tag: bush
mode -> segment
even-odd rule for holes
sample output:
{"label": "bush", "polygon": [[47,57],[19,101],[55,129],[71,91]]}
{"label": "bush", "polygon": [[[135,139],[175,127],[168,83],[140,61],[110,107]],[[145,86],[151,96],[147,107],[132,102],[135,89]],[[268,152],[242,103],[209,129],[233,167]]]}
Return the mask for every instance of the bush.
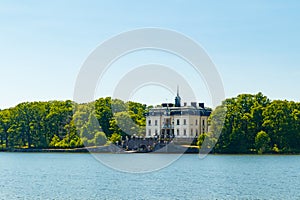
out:
{"label": "bush", "polygon": [[107,140],[105,133],[103,132],[98,131],[98,132],[95,133],[94,142],[96,146],[100,146],[106,144]]}
{"label": "bush", "polygon": [[261,154],[270,150],[269,149],[270,138],[266,132],[265,131],[261,131],[259,132],[258,132],[255,138],[255,142],[256,148],[258,153]]}
{"label": "bush", "polygon": [[121,135],[116,133],[113,133],[109,139],[113,144],[119,141],[121,141]]}

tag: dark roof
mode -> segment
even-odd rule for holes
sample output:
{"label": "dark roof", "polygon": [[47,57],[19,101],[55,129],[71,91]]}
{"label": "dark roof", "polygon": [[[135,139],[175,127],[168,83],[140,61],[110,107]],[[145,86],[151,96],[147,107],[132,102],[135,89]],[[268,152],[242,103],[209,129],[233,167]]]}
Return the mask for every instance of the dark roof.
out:
{"label": "dark roof", "polygon": [[152,108],[147,115],[148,116],[160,116],[160,115],[164,116],[183,115],[190,115],[205,116],[209,116],[211,113],[211,111],[200,107],[184,106],[186,107],[160,107]]}

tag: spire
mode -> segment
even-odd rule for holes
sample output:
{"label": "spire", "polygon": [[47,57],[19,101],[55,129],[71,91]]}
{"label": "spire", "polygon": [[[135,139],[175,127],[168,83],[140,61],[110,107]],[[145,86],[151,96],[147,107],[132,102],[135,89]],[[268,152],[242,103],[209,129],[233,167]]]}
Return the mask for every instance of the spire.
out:
{"label": "spire", "polygon": [[177,96],[175,98],[175,107],[180,107],[181,105],[181,97],[179,95],[179,87],[177,84]]}

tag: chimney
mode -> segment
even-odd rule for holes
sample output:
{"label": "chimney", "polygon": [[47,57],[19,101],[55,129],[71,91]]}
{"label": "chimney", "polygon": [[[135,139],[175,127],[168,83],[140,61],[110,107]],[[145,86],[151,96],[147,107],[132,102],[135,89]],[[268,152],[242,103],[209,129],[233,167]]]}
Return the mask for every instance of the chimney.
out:
{"label": "chimney", "polygon": [[172,103],[168,103],[168,107],[174,107],[174,104]]}
{"label": "chimney", "polygon": [[204,108],[204,103],[199,103],[199,107],[200,107],[204,109],[205,107]]}
{"label": "chimney", "polygon": [[168,104],[166,103],[162,103],[162,107],[168,107]]}
{"label": "chimney", "polygon": [[196,108],[197,107],[197,103],[195,102],[191,102],[191,106],[195,107]]}

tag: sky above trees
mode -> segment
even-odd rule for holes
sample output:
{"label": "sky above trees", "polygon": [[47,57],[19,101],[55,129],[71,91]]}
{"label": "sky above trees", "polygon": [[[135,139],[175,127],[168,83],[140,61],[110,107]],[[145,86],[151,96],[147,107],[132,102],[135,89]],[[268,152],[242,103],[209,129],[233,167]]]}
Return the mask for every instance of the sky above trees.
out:
{"label": "sky above trees", "polygon": [[[300,97],[298,85],[300,76],[299,59],[300,48],[299,1],[264,1],[256,0],[247,2],[235,1],[179,1],[91,1],[87,2],[83,1],[28,1],[24,2],[16,1],[0,1],[0,56],[0,89],[1,93],[0,104],[0,109],[14,106],[21,102],[43,100],[60,100],[73,99],[74,87],[79,70],[87,57],[102,42],[121,32],[144,27],[156,27],[174,30],[186,35],[194,40],[204,48],[215,64],[222,78],[226,97],[232,97],[242,93],[256,93],[261,91],[271,99],[285,99],[299,101]],[[188,69],[188,65],[175,57],[161,52],[153,52],[145,51],[135,53],[121,59],[112,65],[100,82],[101,88],[95,92],[95,99],[104,96],[111,96],[114,87],[122,77],[136,65],[151,63],[162,63],[172,67],[190,81],[198,92],[196,96],[198,101],[210,102],[209,94],[201,77],[194,77],[193,71]],[[148,104],[158,104],[164,101],[173,101],[176,91],[177,84],[175,82],[171,92],[158,86],[152,86],[142,87],[132,95],[130,100]]]}

